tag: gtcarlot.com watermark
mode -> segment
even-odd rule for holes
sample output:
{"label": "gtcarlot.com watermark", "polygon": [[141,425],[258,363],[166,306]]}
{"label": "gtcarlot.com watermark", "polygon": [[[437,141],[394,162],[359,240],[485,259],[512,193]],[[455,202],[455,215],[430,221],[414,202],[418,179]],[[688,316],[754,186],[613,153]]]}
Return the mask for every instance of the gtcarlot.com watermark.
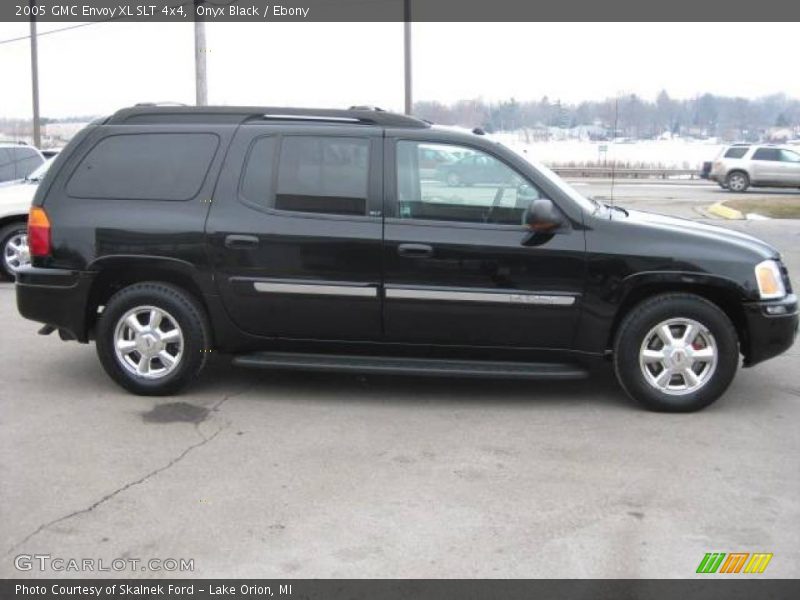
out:
{"label": "gtcarlot.com watermark", "polygon": [[148,559],[132,558],[115,558],[111,559],[95,558],[79,558],[57,557],[47,554],[20,554],[15,557],[14,562],[15,568],[20,571],[59,572],[188,572],[194,572],[194,559],[176,558],[152,558]]}

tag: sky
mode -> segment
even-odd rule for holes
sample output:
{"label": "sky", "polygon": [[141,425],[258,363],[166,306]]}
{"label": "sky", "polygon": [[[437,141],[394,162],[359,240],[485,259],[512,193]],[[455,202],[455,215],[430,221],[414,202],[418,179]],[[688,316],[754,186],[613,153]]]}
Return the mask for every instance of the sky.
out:
{"label": "sky", "polygon": [[[466,98],[534,100],[546,96],[569,103],[634,93],[651,100],[663,88],[675,99],[706,93],[752,98],[780,92],[800,99],[800,80],[797,76],[796,23],[729,23],[414,23],[412,27],[414,99],[449,103]],[[357,104],[376,105],[391,110],[403,110],[403,23],[208,23],[207,27],[209,103],[341,107]],[[120,107],[146,101],[194,102],[193,25],[185,23],[99,23],[39,38],[41,115],[49,117],[108,114]],[[30,48],[28,40],[2,44],[3,40],[28,34],[28,24],[0,23],[0,117],[29,117],[31,113]],[[39,32],[65,27],[65,23],[39,23]]]}

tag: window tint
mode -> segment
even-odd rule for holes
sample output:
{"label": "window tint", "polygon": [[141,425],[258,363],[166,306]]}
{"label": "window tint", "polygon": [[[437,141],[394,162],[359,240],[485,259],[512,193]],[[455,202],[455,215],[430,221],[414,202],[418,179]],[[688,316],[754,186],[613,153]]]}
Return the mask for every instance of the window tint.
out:
{"label": "window tint", "polygon": [[67,186],[67,193],[74,197],[149,200],[187,200],[193,198],[199,191],[218,146],[217,135],[206,133],[144,133],[112,135],[99,142],[82,161],[72,176]]}
{"label": "window tint", "polygon": [[788,150],[781,150],[781,161],[784,162],[800,163],[800,155],[796,152]]}
{"label": "window tint", "polygon": [[254,142],[249,153],[242,178],[240,189],[240,196],[249,202],[265,206],[272,206],[272,186],[275,158],[277,146],[277,137],[261,137]]}
{"label": "window tint", "polygon": [[41,156],[32,148],[17,148],[12,150],[15,155],[15,178],[20,179],[26,177],[39,167],[43,162]]}
{"label": "window tint", "polygon": [[732,158],[736,159],[741,158],[746,154],[750,147],[731,147],[725,152],[724,157],[727,158]]}
{"label": "window tint", "polygon": [[[538,190],[515,171],[497,159],[485,153],[457,146],[407,141],[400,141],[397,145],[397,182],[398,218],[411,219],[521,225],[525,211],[533,199],[544,197]],[[425,157],[431,148],[452,157],[463,156],[440,164],[434,169],[425,168]]]}
{"label": "window tint", "polygon": [[369,156],[369,140],[361,138],[298,136],[287,136],[282,139],[280,154],[277,184],[274,207],[283,210],[329,214],[366,215]]}
{"label": "window tint", "polygon": [[10,153],[5,148],[0,148],[0,182],[12,180],[15,178],[15,167]]}
{"label": "window tint", "polygon": [[776,148],[758,148],[755,152],[753,156],[753,160],[774,161],[780,161],[780,150]]}

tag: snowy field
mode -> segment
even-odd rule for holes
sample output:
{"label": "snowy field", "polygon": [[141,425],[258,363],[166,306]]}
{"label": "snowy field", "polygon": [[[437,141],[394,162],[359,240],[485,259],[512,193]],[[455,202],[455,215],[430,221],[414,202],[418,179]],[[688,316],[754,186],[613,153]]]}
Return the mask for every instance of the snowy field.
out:
{"label": "snowy field", "polygon": [[[626,142],[601,142],[570,140],[525,143],[523,135],[518,132],[492,134],[491,137],[518,151],[527,150],[526,154],[536,160],[549,165],[570,166],[584,166],[613,161],[631,167],[648,167],[670,169],[699,169],[704,161],[712,161],[725,145],[714,142],[681,139]],[[605,146],[608,150],[602,154],[600,146]]]}

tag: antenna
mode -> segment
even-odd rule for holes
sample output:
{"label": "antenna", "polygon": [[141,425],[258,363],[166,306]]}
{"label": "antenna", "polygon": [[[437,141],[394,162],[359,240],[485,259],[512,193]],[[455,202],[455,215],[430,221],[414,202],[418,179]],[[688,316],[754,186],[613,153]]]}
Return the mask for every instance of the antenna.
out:
{"label": "antenna", "polygon": [[[614,207],[614,189],[615,179],[616,157],[613,155],[611,165],[611,177],[610,200],[611,206]],[[618,127],[619,105],[619,92],[615,98],[614,130],[613,131],[613,142],[616,143]]]}

